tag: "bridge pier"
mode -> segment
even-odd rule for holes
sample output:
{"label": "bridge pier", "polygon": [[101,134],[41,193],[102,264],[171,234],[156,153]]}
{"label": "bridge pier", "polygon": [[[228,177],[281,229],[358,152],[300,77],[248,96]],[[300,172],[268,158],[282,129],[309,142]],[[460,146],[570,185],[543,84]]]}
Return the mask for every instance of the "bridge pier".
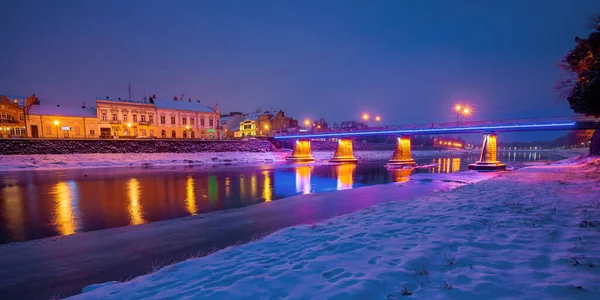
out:
{"label": "bridge pier", "polygon": [[497,160],[497,135],[493,133],[485,133],[480,158],[476,163],[468,165],[468,169],[472,170],[483,171],[495,171],[506,170],[506,165]]}
{"label": "bridge pier", "polygon": [[338,141],[338,145],[333,157],[328,161],[334,163],[354,163],[358,161],[353,155],[353,149],[352,140],[347,138],[340,138]]}
{"label": "bridge pier", "polygon": [[287,157],[286,160],[290,161],[299,162],[313,162],[316,160],[312,153],[311,149],[310,142],[309,140],[301,139],[296,141],[296,144],[293,150],[292,154]]}
{"label": "bridge pier", "polygon": [[397,167],[412,166],[416,165],[415,161],[411,156],[411,141],[409,136],[402,136],[397,139],[397,146],[394,151],[392,158],[388,162],[386,166],[391,167]]}

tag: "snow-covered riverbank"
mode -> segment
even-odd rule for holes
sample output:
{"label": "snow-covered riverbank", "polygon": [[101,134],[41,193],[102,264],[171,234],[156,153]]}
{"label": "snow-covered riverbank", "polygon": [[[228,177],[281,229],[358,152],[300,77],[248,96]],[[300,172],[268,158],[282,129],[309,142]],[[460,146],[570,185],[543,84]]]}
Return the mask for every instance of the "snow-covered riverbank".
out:
{"label": "snow-covered riverbank", "polygon": [[[142,153],[108,154],[31,155],[8,155],[0,156],[0,171],[38,170],[84,168],[115,167],[158,166],[187,165],[245,164],[253,164],[277,162],[282,162],[290,152],[232,152],[210,153]],[[477,155],[480,150],[449,149],[451,150],[413,150],[412,154],[414,158],[423,157]],[[390,159],[393,151],[355,151],[355,157],[361,161],[386,160]],[[567,150],[556,150],[555,153],[567,157],[583,154],[588,150],[571,149]],[[314,151],[317,161],[326,161],[332,157],[334,151]]]}
{"label": "snow-covered riverbank", "polygon": [[484,298],[543,299],[600,299],[600,159],[570,159],[560,164],[529,167],[474,184],[408,201],[386,203],[312,225],[302,225],[281,230],[259,241],[226,249],[205,257],[185,261],[124,283],[90,286],[76,299],[140,299],[157,298],[250,299],[267,298],[322,299],[329,298],[352,299],[396,299],[408,295],[424,299],[480,299]]}

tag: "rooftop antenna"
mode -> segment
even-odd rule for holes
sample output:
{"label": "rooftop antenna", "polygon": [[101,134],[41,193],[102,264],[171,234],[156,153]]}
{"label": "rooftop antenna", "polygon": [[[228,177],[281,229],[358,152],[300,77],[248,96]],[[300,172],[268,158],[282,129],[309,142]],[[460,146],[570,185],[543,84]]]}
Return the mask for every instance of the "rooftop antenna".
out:
{"label": "rooftop antenna", "polygon": [[183,90],[181,94],[180,93],[181,97],[180,100],[183,100],[185,95],[183,92]]}
{"label": "rooftop antenna", "polygon": [[143,95],[143,102],[146,103],[147,98],[145,88],[143,90],[144,97]]}
{"label": "rooftop antenna", "polygon": [[132,90],[131,83],[129,83],[128,86],[128,90],[129,100],[132,100]]}

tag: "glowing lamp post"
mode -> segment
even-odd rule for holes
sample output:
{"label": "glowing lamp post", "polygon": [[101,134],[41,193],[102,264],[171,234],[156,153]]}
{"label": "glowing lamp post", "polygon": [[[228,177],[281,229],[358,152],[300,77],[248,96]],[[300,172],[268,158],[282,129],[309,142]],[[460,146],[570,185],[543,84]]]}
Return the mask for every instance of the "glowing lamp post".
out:
{"label": "glowing lamp post", "polygon": [[455,106],[454,109],[456,113],[457,119],[456,118],[457,122],[456,125],[459,126],[459,121],[460,115],[463,115],[464,118],[468,117],[472,112],[472,110],[469,106],[465,105],[461,105],[459,104]]}
{"label": "glowing lamp post", "polygon": [[311,122],[310,121],[309,119],[305,119],[304,122],[305,127],[308,129],[308,126],[309,128]]}
{"label": "glowing lamp post", "polygon": [[59,128],[60,122],[58,120],[54,120],[54,125],[56,126],[57,136],[57,140],[59,137]]}
{"label": "glowing lamp post", "polygon": [[457,119],[456,118],[457,122],[457,127],[459,124],[459,118],[461,111],[461,107],[462,109],[461,105],[456,105],[455,108]]}

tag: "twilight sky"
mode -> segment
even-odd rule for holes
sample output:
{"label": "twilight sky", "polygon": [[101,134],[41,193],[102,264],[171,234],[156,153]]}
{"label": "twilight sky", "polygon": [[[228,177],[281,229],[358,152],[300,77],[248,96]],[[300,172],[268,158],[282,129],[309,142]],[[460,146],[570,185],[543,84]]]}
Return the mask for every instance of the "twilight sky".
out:
{"label": "twilight sky", "polygon": [[590,14],[600,11],[600,2],[596,0],[435,1],[431,0],[361,1],[182,1],[113,0],[83,1],[66,0],[52,1],[5,0],[0,2],[0,38],[2,45],[0,59],[0,93],[24,95],[36,93],[43,102],[78,105],[85,101],[90,105],[96,96],[127,97],[127,85],[131,81],[134,99],[153,94],[169,98],[182,93],[209,105],[218,102],[222,112],[235,111],[247,112],[276,106],[297,119],[325,117],[329,122],[356,119],[364,110],[381,116],[386,124],[426,123],[456,120],[451,108],[455,102],[469,102],[475,109],[474,120],[497,118],[571,115],[567,102],[557,99],[552,90],[559,74],[556,65],[573,45],[574,35],[587,35],[586,23]]}

